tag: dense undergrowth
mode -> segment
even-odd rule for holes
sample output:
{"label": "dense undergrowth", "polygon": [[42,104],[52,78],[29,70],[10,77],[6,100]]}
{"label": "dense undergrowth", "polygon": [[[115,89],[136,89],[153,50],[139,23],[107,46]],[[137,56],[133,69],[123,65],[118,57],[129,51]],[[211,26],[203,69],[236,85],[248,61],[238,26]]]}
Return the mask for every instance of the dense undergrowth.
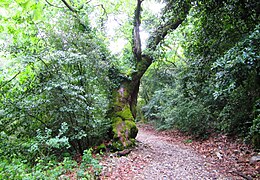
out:
{"label": "dense undergrowth", "polygon": [[[61,11],[55,7],[48,9],[42,14],[45,5],[42,1],[36,4],[32,1],[20,2],[6,1],[0,4],[7,13],[0,13],[0,19],[4,28],[1,32],[0,102],[0,179],[57,179],[61,176],[74,172],[79,179],[93,179],[92,175],[98,175],[101,168],[92,156],[92,151],[88,149],[105,141],[108,137],[108,133],[111,123],[109,119],[105,117],[109,101],[109,87],[114,85],[110,81],[108,75],[110,56],[99,33],[90,27],[87,14],[81,14],[84,18],[84,24],[80,24],[77,19],[65,10]],[[76,161],[72,158],[77,154],[82,155],[82,161]],[[88,12],[88,6],[83,9]]]}
{"label": "dense undergrowth", "polygon": [[72,177],[78,179],[95,179],[100,173],[102,168],[99,164],[97,159],[93,158],[91,149],[84,151],[81,162],[77,162],[76,160],[71,159],[71,157],[66,157],[64,153],[62,160],[58,160],[56,156],[47,156],[44,158],[40,158],[36,159],[36,161],[33,165],[28,164],[27,160],[21,157],[14,157],[11,159],[6,159],[1,158],[0,167],[0,179],[6,179],[17,180],[24,179],[22,180],[51,179],[58,179],[60,178],[65,179],[69,179]]}
{"label": "dense undergrowth", "polygon": [[[195,7],[201,11],[194,11],[196,20],[187,19],[186,26],[182,27],[168,38],[162,46],[159,57],[163,60],[153,64],[142,80],[141,91],[139,99],[139,106],[144,114],[144,117],[139,112],[139,118],[155,124],[158,129],[165,129],[176,128],[197,138],[206,138],[213,132],[223,133],[242,137],[248,143],[253,145],[256,149],[260,149],[260,131],[259,116],[260,108],[259,104],[260,80],[259,70],[260,66],[259,42],[260,38],[259,31],[259,25],[255,24],[258,16],[252,11],[252,17],[243,18],[239,17],[241,12],[229,12],[228,9],[231,2],[221,4],[213,3],[208,3],[206,7]],[[215,13],[223,17],[220,23]],[[239,8],[242,4],[237,3],[235,8]],[[254,3],[248,3],[248,7]],[[174,53],[171,49],[177,49]],[[174,44],[171,39],[175,39]]]}

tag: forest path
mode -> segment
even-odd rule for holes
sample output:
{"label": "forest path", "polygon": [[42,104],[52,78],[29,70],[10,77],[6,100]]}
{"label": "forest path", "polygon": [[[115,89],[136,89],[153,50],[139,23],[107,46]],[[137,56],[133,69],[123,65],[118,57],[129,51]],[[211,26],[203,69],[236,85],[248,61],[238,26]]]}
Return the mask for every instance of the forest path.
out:
{"label": "forest path", "polygon": [[234,179],[231,177],[228,178],[223,175],[210,163],[201,155],[182,143],[183,142],[172,141],[173,138],[161,135],[150,129],[149,127],[141,126],[137,135],[138,146],[134,148],[128,156],[118,157],[114,155],[110,155],[110,157],[101,162],[104,167],[100,178],[103,180],[107,179],[126,180],[166,180],[179,179],[177,180],[186,179],[184,180],[193,179]]}

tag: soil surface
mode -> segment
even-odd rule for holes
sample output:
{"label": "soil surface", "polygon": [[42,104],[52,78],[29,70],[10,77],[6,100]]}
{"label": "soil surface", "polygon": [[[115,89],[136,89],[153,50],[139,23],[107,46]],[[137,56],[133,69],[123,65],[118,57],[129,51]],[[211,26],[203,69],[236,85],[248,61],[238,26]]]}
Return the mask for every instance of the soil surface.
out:
{"label": "soil surface", "polygon": [[117,153],[111,154],[101,162],[102,166],[104,167],[100,177],[103,180],[109,179],[110,180],[116,179],[117,180],[167,180],[176,179],[180,180],[199,179],[244,179],[239,176],[234,176],[230,173],[226,173],[214,163],[211,163],[211,159],[197,152],[190,146],[185,145],[184,141],[174,140],[174,137],[165,135],[158,133],[149,126],[141,125],[143,126],[139,126],[139,130],[137,138],[137,145],[128,155],[119,157]]}

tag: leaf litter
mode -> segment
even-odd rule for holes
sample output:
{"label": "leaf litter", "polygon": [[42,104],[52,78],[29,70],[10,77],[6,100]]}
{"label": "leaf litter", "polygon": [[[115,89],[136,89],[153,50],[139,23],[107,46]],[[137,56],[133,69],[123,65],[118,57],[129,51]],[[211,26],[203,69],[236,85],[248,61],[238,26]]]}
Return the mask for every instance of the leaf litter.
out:
{"label": "leaf litter", "polygon": [[109,154],[102,159],[101,164],[104,167],[100,177],[101,180],[143,180],[150,180],[187,179],[259,179],[259,162],[250,163],[249,158],[256,154],[251,147],[237,141],[232,140],[223,135],[213,136],[205,140],[192,140],[190,136],[183,135],[182,133],[173,130],[169,131],[156,131],[152,126],[140,124],[139,127],[139,132],[137,138],[137,146],[133,148],[127,156],[120,156],[116,153]]}

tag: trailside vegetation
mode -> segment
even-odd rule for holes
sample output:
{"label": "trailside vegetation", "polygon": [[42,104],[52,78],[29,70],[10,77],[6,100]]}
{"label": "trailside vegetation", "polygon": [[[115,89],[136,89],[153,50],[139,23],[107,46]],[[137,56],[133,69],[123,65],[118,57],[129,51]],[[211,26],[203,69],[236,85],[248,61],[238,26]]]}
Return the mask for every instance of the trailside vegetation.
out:
{"label": "trailside vegetation", "polygon": [[159,60],[148,71],[142,79],[140,98],[140,105],[144,114],[146,119],[155,123],[159,129],[163,129],[176,128],[184,132],[194,135],[194,137],[205,138],[213,132],[225,133],[242,137],[248,143],[252,144],[259,149],[260,138],[259,130],[259,97],[260,83],[259,69],[260,65],[259,56],[259,2],[255,1],[202,1],[200,2],[195,2],[186,19],[178,30],[168,36],[163,43],[160,50]]}

